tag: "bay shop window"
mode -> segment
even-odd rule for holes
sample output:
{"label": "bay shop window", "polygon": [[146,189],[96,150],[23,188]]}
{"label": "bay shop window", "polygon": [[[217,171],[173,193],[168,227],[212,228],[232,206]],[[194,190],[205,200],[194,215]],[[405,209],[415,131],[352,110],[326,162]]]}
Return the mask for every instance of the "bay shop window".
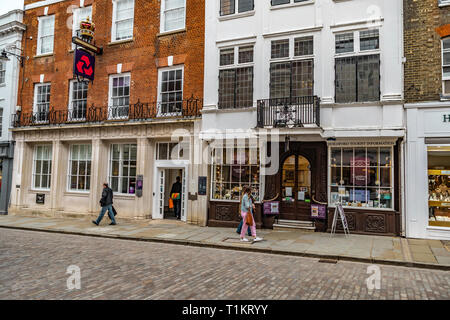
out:
{"label": "bay shop window", "polygon": [[373,146],[368,147],[364,146],[346,146],[344,147],[330,147],[329,153],[330,157],[329,162],[329,201],[330,205],[334,205],[341,199],[343,206],[359,207],[385,209],[393,209],[393,146]]}
{"label": "bay shop window", "polygon": [[211,194],[212,200],[219,200],[240,201],[240,197],[244,186],[250,186],[255,201],[260,202],[260,173],[259,150],[256,148],[218,148],[213,151],[212,174],[212,190]]}

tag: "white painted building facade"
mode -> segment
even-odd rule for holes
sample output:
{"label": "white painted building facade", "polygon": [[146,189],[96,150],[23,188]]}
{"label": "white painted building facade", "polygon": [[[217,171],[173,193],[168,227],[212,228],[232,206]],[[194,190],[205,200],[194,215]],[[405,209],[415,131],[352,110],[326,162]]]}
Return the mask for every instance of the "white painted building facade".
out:
{"label": "white painted building facade", "polygon": [[[0,196],[0,214],[6,214],[8,210],[9,199],[11,187],[11,178],[14,149],[13,151],[14,144],[12,140],[12,134],[9,130],[11,126],[11,117],[16,111],[18,92],[18,86],[20,66],[20,61],[13,56],[8,55],[9,61],[4,60],[0,60],[0,161],[1,165],[0,174],[1,189]],[[23,10],[14,10],[1,16],[0,17],[0,53],[4,50],[21,56],[21,47],[22,35],[25,29],[23,22]]]}
{"label": "white painted building facade", "polygon": [[[354,231],[365,233],[402,234],[400,223],[403,205],[402,194],[403,140],[405,133],[402,68],[403,57],[402,0],[380,0],[274,0],[254,1],[214,0],[206,2],[205,90],[201,137],[211,142],[217,134],[232,130],[256,136],[265,128],[285,144],[284,149],[298,154],[306,154],[302,143],[321,143],[325,146],[327,155],[325,167],[319,166],[313,176],[326,167],[327,174],[319,179],[326,179],[326,195],[321,194],[325,188],[309,186],[311,192],[332,208],[337,190],[345,187],[347,211],[353,223]],[[340,158],[336,163],[335,154],[347,159],[351,171],[359,158],[367,169],[373,167],[374,177],[365,176],[362,184],[355,184],[355,170],[348,174]],[[282,194],[287,190],[282,181],[270,197],[267,192],[268,181],[261,175],[259,179],[259,200],[272,198],[276,193],[281,205],[286,198]],[[320,98],[320,113],[309,115],[305,105],[293,106],[292,99],[303,96],[314,96]],[[225,203],[234,197],[222,189],[226,197],[215,195],[215,175],[219,168],[213,163],[211,167],[211,203],[219,199]],[[282,115],[280,107],[273,107],[274,99],[290,98],[287,109],[291,114],[288,122]],[[209,211],[209,220],[218,221],[224,206],[219,209]],[[294,186],[289,192],[299,190],[297,177]],[[315,166],[311,157],[305,156],[311,167]],[[283,166],[283,152],[280,152],[280,166]],[[245,53],[253,48],[253,58]],[[362,159],[356,155],[360,151],[365,154]],[[261,151],[259,160],[264,161],[265,156]],[[264,108],[275,109],[267,114]],[[382,176],[384,171],[386,176],[383,186]]]}

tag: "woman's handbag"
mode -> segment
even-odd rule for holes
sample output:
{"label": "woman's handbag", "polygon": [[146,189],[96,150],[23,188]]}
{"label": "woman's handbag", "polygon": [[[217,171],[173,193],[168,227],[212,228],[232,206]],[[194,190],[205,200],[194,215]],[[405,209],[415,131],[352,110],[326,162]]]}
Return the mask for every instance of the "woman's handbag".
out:
{"label": "woman's handbag", "polygon": [[248,211],[246,216],[246,220],[245,221],[248,226],[252,226],[253,224],[253,219],[252,215],[250,211]]}
{"label": "woman's handbag", "polygon": [[175,200],[179,200],[181,197],[180,193],[172,193],[171,195],[171,199]]}

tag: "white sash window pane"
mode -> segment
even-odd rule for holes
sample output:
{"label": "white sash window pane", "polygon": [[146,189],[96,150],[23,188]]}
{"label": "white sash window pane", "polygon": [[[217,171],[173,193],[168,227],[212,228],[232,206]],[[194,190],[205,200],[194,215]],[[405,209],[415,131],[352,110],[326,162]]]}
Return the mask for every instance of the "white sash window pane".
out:
{"label": "white sash window pane", "polygon": [[134,14],[134,0],[122,0],[117,2],[116,8],[115,25],[115,40],[121,40],[128,39],[132,38],[133,34]]}
{"label": "white sash window pane", "polygon": [[49,17],[41,18],[39,21],[39,28],[38,35],[39,33],[38,46],[38,54],[42,54],[49,53],[53,52],[54,34],[54,25],[55,19],[54,15]]}
{"label": "white sash window pane", "polygon": [[164,31],[169,31],[184,28],[185,20],[185,0],[165,0],[164,7]]}

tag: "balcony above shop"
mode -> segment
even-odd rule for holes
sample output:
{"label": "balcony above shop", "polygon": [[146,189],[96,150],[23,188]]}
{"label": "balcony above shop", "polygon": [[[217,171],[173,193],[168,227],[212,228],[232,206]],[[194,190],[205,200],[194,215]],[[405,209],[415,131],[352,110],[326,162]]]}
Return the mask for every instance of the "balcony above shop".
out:
{"label": "balcony above shop", "polygon": [[320,127],[320,98],[316,96],[304,96],[300,97],[280,98],[265,99],[257,101],[257,127],[262,128],[290,128],[310,126],[313,127]]}
{"label": "balcony above shop", "polygon": [[53,108],[46,112],[46,106],[37,106],[37,110],[42,109],[42,112],[18,112],[12,116],[12,126],[15,128],[39,126],[103,123],[112,122],[137,122],[156,121],[200,118],[203,104],[203,99],[190,98],[182,101],[174,102],[141,103],[139,100],[136,104],[113,106],[93,106],[88,107],[75,104],[64,110],[57,110]]}

